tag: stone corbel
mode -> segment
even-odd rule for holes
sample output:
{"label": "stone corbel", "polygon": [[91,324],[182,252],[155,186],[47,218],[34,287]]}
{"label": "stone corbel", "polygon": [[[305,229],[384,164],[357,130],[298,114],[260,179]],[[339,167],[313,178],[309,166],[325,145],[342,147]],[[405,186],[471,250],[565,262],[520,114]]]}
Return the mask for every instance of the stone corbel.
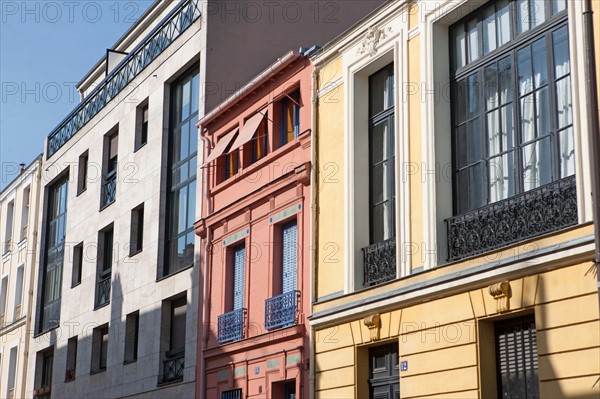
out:
{"label": "stone corbel", "polygon": [[297,182],[302,184],[307,185],[310,183],[311,173],[311,166],[310,162],[306,162],[301,165],[295,168],[295,172],[296,180]]}
{"label": "stone corbel", "polygon": [[380,339],[380,331],[381,325],[380,320],[380,316],[379,314],[375,314],[370,316],[365,317],[363,321],[365,326],[369,327],[370,333],[370,337],[371,341],[376,341]]}
{"label": "stone corbel", "polygon": [[510,301],[509,303],[510,295],[510,286],[509,281],[503,281],[503,282],[492,285],[488,287],[489,294],[495,299],[496,303],[496,310],[499,314],[510,310]]}

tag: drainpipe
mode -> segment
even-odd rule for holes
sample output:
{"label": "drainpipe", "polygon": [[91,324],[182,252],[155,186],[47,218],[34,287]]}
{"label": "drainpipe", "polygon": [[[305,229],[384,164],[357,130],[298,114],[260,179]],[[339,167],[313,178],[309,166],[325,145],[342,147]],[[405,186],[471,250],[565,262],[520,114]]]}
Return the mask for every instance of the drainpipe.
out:
{"label": "drainpipe", "polygon": [[599,307],[600,307],[600,172],[600,136],[600,129],[597,84],[594,36],[593,17],[592,5],[591,0],[584,0],[583,3],[584,63],[586,67],[586,93],[588,108],[588,118],[587,122],[588,126],[591,175],[593,207],[592,211],[593,215],[595,244],[595,248],[594,265],[597,278]]}
{"label": "drainpipe", "polygon": [[[203,306],[201,318],[202,324],[202,333],[200,359],[200,378],[199,385],[200,397],[203,397],[205,391],[206,381],[205,362],[204,353],[206,350],[208,338],[208,325],[205,321],[209,311],[208,306],[209,306],[208,289],[209,264],[208,257],[210,244],[212,240],[212,232],[209,226],[206,226],[207,231],[204,252],[204,270],[205,272],[203,278]],[[209,193],[209,167],[205,165],[204,170],[203,184],[204,188],[204,199],[206,206],[206,211],[208,217],[211,213],[212,209],[211,199]],[[206,156],[210,156],[210,141],[205,137],[201,127],[200,128],[200,137],[203,142],[206,149]]]}

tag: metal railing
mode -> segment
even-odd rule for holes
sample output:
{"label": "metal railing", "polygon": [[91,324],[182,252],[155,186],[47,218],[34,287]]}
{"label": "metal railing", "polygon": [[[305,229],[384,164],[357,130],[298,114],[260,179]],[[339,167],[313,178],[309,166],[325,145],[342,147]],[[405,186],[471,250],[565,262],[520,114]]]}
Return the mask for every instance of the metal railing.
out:
{"label": "metal railing", "polygon": [[392,238],[370,246],[363,248],[364,286],[367,287],[383,283],[395,279],[397,275],[396,260],[396,239]]}
{"label": "metal railing", "polygon": [[183,378],[184,365],[185,366],[184,362],[185,354],[180,355],[163,361],[163,374],[161,382],[165,383],[168,382],[181,381]]}
{"label": "metal railing", "polygon": [[116,174],[104,182],[102,190],[102,196],[101,207],[103,208],[111,204],[115,201],[116,197],[116,187],[117,183]]}
{"label": "metal railing", "polygon": [[111,280],[111,276],[109,272],[108,276],[101,279],[97,282],[97,296],[96,307],[102,306],[110,301]]}
{"label": "metal railing", "polygon": [[578,224],[576,178],[572,176],[527,192],[464,214],[446,220],[448,241],[448,259],[452,261],[484,253],[574,225]]}
{"label": "metal railing", "polygon": [[297,323],[298,309],[298,305],[300,301],[300,291],[292,291],[265,300],[265,329],[272,329],[291,326]]}
{"label": "metal railing", "polygon": [[48,136],[47,149],[47,158],[49,158],[69,140],[127,86],[137,76],[199,18],[201,14],[201,0],[183,0],[176,8],[172,10],[148,36],[126,56],[124,60],[76,107]]}
{"label": "metal railing", "polygon": [[230,342],[238,341],[244,338],[245,316],[247,309],[243,308],[218,316],[218,342],[222,344]]}

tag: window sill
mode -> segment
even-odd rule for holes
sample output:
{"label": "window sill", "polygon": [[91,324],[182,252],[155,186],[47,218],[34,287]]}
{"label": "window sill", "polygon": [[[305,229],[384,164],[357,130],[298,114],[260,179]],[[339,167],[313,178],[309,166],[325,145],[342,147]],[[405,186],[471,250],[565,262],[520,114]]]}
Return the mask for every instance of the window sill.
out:
{"label": "window sill", "polygon": [[34,339],[39,337],[50,332],[54,330],[56,330],[61,326],[58,324],[55,326],[51,327],[47,329],[34,334],[33,337]]}
{"label": "window sill", "polygon": [[95,306],[93,310],[95,311],[105,307],[109,305],[110,303],[110,301],[107,301],[107,302],[100,305]]}
{"label": "window sill", "polygon": [[76,193],[76,197],[80,197],[79,196],[87,191],[87,187],[81,190]]}
{"label": "window sill", "polygon": [[143,252],[143,248],[138,250],[137,250],[133,252],[129,253],[129,258],[130,258],[134,257],[142,252]]}
{"label": "window sill", "polygon": [[161,387],[168,386],[172,385],[179,384],[183,383],[183,377],[182,377],[169,381],[165,381],[157,383],[156,387]]}
{"label": "window sill", "polygon": [[147,144],[147,142],[141,144],[140,145],[135,147],[133,153],[136,153],[140,150],[144,148]]}
{"label": "window sill", "polygon": [[112,202],[105,204],[100,207],[99,212],[101,212],[116,202],[116,200],[113,200]]}
{"label": "window sill", "polygon": [[82,282],[79,282],[75,284],[72,284],[70,288],[72,289],[77,287],[82,284],[80,283]]}
{"label": "window sill", "polygon": [[194,263],[190,265],[185,267],[179,270],[174,272],[167,275],[165,275],[156,279],[155,282],[159,282],[169,278],[180,273],[181,273],[194,267]]}
{"label": "window sill", "polygon": [[124,360],[123,365],[128,365],[132,364],[137,363],[137,359],[133,359],[135,360],[131,360],[125,361]]}
{"label": "window sill", "polygon": [[100,374],[106,372],[106,368],[102,368],[102,369],[91,371],[90,371],[89,375],[95,375]]}
{"label": "window sill", "polygon": [[64,383],[69,383],[75,381],[75,378],[71,378],[73,379],[66,379],[65,378]]}

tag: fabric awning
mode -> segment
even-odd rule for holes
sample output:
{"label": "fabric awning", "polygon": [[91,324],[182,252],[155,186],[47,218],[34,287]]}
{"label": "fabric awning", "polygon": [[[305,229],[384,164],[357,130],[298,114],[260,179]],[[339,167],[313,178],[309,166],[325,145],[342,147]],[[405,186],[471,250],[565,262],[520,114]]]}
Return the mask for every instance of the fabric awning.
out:
{"label": "fabric awning", "polygon": [[212,162],[224,153],[227,147],[235,136],[239,129],[237,128],[232,131],[219,140],[210,154],[203,164],[206,164]]}
{"label": "fabric awning", "polygon": [[246,143],[251,140],[257,130],[265,115],[267,111],[265,110],[261,110],[256,114],[249,119],[247,121],[241,129],[239,134],[235,142],[231,147],[231,151],[233,151],[244,145]]}

